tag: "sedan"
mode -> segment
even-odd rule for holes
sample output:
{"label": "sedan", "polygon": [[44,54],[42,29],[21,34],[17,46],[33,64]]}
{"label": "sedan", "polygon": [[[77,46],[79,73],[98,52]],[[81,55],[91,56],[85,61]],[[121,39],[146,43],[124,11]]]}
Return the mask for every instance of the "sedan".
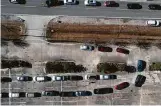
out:
{"label": "sedan", "polygon": [[76,81],[83,80],[83,77],[81,76],[74,75],[76,76],[70,76],[70,80],[72,81]]}
{"label": "sedan", "polygon": [[100,75],[100,80],[108,80],[113,79],[117,79],[117,76],[115,75]]}
{"label": "sedan", "polygon": [[8,98],[9,97],[9,93],[3,92],[1,94],[0,92],[0,97],[3,98]]}
{"label": "sedan", "polygon": [[32,81],[33,80],[32,77],[28,76],[21,76],[17,77],[17,80],[20,81]]}
{"label": "sedan", "polygon": [[154,10],[161,10],[161,5],[157,4],[149,4],[148,8],[149,6],[149,9]]}
{"label": "sedan", "polygon": [[104,6],[109,7],[119,7],[119,4],[114,1],[105,1],[104,4]]}
{"label": "sedan", "polygon": [[136,68],[133,66],[125,66],[125,71],[129,73],[133,73],[136,72]]}
{"label": "sedan", "polygon": [[42,96],[59,96],[60,95],[59,91],[43,91],[42,94]]}
{"label": "sedan", "polygon": [[84,3],[85,6],[97,6],[97,1],[95,0],[85,0]]}
{"label": "sedan", "polygon": [[138,75],[135,81],[135,85],[136,87],[140,87],[145,83],[146,77],[142,75]]}
{"label": "sedan", "polygon": [[117,90],[121,90],[126,88],[130,86],[131,85],[127,82],[122,82],[124,83],[121,83],[115,86],[116,91]]}
{"label": "sedan", "polygon": [[85,80],[99,80],[100,78],[100,76],[98,75],[85,75]]}
{"label": "sedan", "polygon": [[26,4],[26,0],[9,0],[10,3],[17,4]]}
{"label": "sedan", "polygon": [[70,77],[68,76],[53,76],[52,79],[54,81],[66,81],[70,79]]}
{"label": "sedan", "polygon": [[41,93],[37,92],[28,92],[27,94],[26,92],[26,97],[31,98],[37,97],[41,97]]}
{"label": "sedan", "polygon": [[45,76],[37,76],[33,78],[34,81],[41,82],[51,81],[51,77]]}
{"label": "sedan", "polygon": [[88,91],[76,91],[75,94],[77,96],[92,96],[92,92]]}
{"label": "sedan", "polygon": [[77,0],[64,0],[64,4],[67,5],[74,5],[78,4]]}
{"label": "sedan", "polygon": [[127,5],[128,9],[142,9],[142,5],[141,5],[138,3],[128,3]]}
{"label": "sedan", "polygon": [[12,82],[12,79],[9,77],[2,77],[1,80],[2,84],[4,82]]}
{"label": "sedan", "polygon": [[116,51],[120,53],[127,54],[131,53],[130,52],[129,50],[122,48],[117,48]]}
{"label": "sedan", "polygon": [[110,47],[98,46],[98,51],[105,52],[112,52],[112,48]]}
{"label": "sedan", "polygon": [[94,89],[94,94],[104,94],[113,93],[113,88],[97,88],[99,89]]}
{"label": "sedan", "polygon": [[11,92],[13,93],[9,93],[9,97],[12,98],[13,98],[26,97],[25,94],[25,92]]}
{"label": "sedan", "polygon": [[81,50],[92,51],[94,50],[94,46],[88,45],[81,45],[80,48]]}
{"label": "sedan", "polygon": [[146,62],[143,60],[138,60],[137,65],[137,69],[140,73],[141,72],[146,68]]}
{"label": "sedan", "polygon": [[76,97],[75,92],[71,91],[69,92],[61,92],[60,95],[62,97]]}

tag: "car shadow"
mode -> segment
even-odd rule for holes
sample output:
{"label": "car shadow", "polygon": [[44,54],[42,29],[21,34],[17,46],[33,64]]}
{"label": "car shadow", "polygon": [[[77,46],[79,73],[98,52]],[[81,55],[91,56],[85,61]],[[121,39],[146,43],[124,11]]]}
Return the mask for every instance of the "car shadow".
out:
{"label": "car shadow", "polygon": [[23,47],[28,47],[29,45],[26,41],[22,40],[14,40],[12,41],[14,45],[20,47],[25,48]]}

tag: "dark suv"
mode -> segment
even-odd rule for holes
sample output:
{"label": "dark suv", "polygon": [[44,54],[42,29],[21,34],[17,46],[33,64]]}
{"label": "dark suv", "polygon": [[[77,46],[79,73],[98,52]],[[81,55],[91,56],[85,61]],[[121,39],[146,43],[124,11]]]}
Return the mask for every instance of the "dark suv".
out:
{"label": "dark suv", "polygon": [[136,87],[140,87],[145,83],[146,77],[142,75],[138,75],[135,81],[135,85]]}
{"label": "dark suv", "polygon": [[141,5],[138,3],[128,3],[127,5],[128,9],[142,9],[142,5]]}

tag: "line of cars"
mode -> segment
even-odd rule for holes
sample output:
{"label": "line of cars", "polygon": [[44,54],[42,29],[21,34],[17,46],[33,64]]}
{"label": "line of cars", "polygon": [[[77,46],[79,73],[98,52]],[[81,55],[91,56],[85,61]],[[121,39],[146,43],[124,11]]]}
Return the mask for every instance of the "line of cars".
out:
{"label": "line of cars", "polygon": [[[90,91],[65,91],[65,92],[63,91],[61,92],[53,90],[49,90],[51,91],[42,91],[41,93],[39,92],[9,92],[11,93],[2,92],[0,95],[1,98],[17,98],[24,97],[31,98],[45,96],[53,96],[68,97],[72,97],[87,96],[92,96],[92,92]],[[107,87],[105,88],[97,88],[93,90],[93,93],[96,94],[107,94],[115,92],[113,90],[113,88]],[[145,83],[146,77],[142,75],[138,75],[135,81],[135,85],[136,87],[140,87]],[[130,83],[128,82],[123,82],[115,86],[114,87],[115,90],[122,90],[130,86]],[[116,76],[113,76],[112,79],[115,79]],[[107,79],[106,77],[105,79]]]}
{"label": "line of cars", "polygon": [[[96,0],[84,0],[84,5],[87,6],[97,6],[102,4]],[[138,3],[127,3],[127,8],[130,9],[142,9],[142,5]],[[115,1],[105,1],[103,4],[104,6],[109,7],[119,7],[119,3],[118,3]],[[77,0],[63,0],[63,4],[68,5],[78,5],[79,3],[79,1]],[[48,7],[52,6],[57,5],[59,4],[59,0],[46,0],[46,2],[45,2],[48,6]],[[148,7],[149,9],[154,10],[161,10],[161,5],[157,4],[149,4]],[[21,4],[26,4],[26,0],[9,0],[10,3]]]}
{"label": "line of cars", "polygon": [[[96,46],[85,44],[80,46],[80,50],[91,51],[92,51],[96,48],[94,47]],[[98,51],[103,52],[111,52],[114,50],[112,48],[107,46],[101,46],[103,45],[97,47],[98,49]],[[125,54],[129,54],[130,52],[130,51],[124,48],[122,48],[118,47],[117,49],[116,47],[116,52]]]}

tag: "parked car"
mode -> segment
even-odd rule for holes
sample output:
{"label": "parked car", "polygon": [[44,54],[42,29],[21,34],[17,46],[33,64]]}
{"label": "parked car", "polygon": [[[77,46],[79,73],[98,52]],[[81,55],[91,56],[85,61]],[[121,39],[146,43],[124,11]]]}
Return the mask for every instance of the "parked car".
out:
{"label": "parked car", "polygon": [[59,91],[55,91],[54,90],[50,91],[44,91],[42,92],[42,96],[59,96],[60,95]]}
{"label": "parked car", "polygon": [[52,79],[54,81],[65,81],[69,80],[69,76],[53,76]]}
{"label": "parked car", "polygon": [[142,72],[146,67],[146,62],[143,60],[138,60],[137,66],[137,70],[140,72]]}
{"label": "parked car", "polygon": [[25,94],[25,92],[11,92],[13,93],[9,93],[9,97],[12,98],[13,98],[26,97]]}
{"label": "parked car", "polygon": [[161,10],[161,5],[157,4],[150,4],[148,5],[149,9],[154,10]]}
{"label": "parked car", "polygon": [[117,90],[121,90],[126,88],[130,86],[131,85],[127,82],[123,82],[115,86],[116,91]]}
{"label": "parked car", "polygon": [[89,74],[85,75],[85,80],[99,80],[100,78],[100,76],[98,75],[87,75]]}
{"label": "parked car", "polygon": [[33,78],[33,81],[42,82],[51,81],[51,77],[45,76],[37,76]]}
{"label": "parked car", "polygon": [[145,23],[149,26],[152,26],[157,27],[161,24],[160,23],[158,20],[149,20]]}
{"label": "parked car", "polygon": [[94,89],[94,94],[104,94],[113,93],[113,88],[96,88],[98,89]]}
{"label": "parked car", "polygon": [[103,80],[108,80],[113,79],[117,79],[117,75],[99,75],[100,78],[98,79]]}
{"label": "parked car", "polygon": [[85,6],[97,6],[97,1],[95,0],[85,0],[84,3]]}
{"label": "parked car", "polygon": [[62,97],[76,97],[75,92],[73,91],[69,91],[71,92],[61,92],[60,95]]}
{"label": "parked car", "polygon": [[17,77],[17,80],[20,81],[32,81],[34,79],[32,77],[28,76],[21,76]]}
{"label": "parked car", "polygon": [[83,80],[83,77],[82,76],[74,75],[72,76],[70,76],[70,80],[72,81],[76,81]]}
{"label": "parked car", "polygon": [[92,51],[94,50],[94,46],[88,45],[81,45],[80,48],[81,50]]}
{"label": "parked car", "polygon": [[142,75],[138,75],[135,81],[135,85],[136,87],[140,87],[145,83],[146,77]]}
{"label": "parked car", "polygon": [[37,97],[41,97],[41,93],[37,92],[27,92],[26,95],[26,97],[31,98]]}
{"label": "parked car", "polygon": [[128,9],[142,9],[142,5],[141,5],[138,3],[128,3],[127,6]]}
{"label": "parked car", "polygon": [[76,91],[75,94],[77,96],[92,96],[92,92],[88,91]]}
{"label": "parked car", "polygon": [[10,3],[17,4],[26,4],[26,0],[9,0]]}
{"label": "parked car", "polygon": [[119,46],[116,50],[117,52],[125,54],[129,54],[131,52],[128,50],[123,48],[119,48]]}
{"label": "parked car", "polygon": [[74,5],[78,4],[78,1],[76,0],[64,0],[64,4],[67,5]]}
{"label": "parked car", "polygon": [[109,7],[119,7],[119,4],[114,1],[105,1],[104,4],[104,6]]}
{"label": "parked car", "polygon": [[59,1],[57,0],[46,0],[46,3],[47,7],[50,7],[59,5]]}
{"label": "parked car", "polygon": [[136,70],[135,66],[125,66],[125,71],[129,73],[133,73],[137,71]]}
{"label": "parked car", "polygon": [[113,49],[110,47],[98,46],[98,51],[105,52],[112,52]]}
{"label": "parked car", "polygon": [[9,93],[3,92],[1,92],[0,95],[1,98],[8,98],[9,97]]}
{"label": "parked car", "polygon": [[1,81],[2,83],[5,82],[12,82],[12,79],[9,77],[1,77]]}

